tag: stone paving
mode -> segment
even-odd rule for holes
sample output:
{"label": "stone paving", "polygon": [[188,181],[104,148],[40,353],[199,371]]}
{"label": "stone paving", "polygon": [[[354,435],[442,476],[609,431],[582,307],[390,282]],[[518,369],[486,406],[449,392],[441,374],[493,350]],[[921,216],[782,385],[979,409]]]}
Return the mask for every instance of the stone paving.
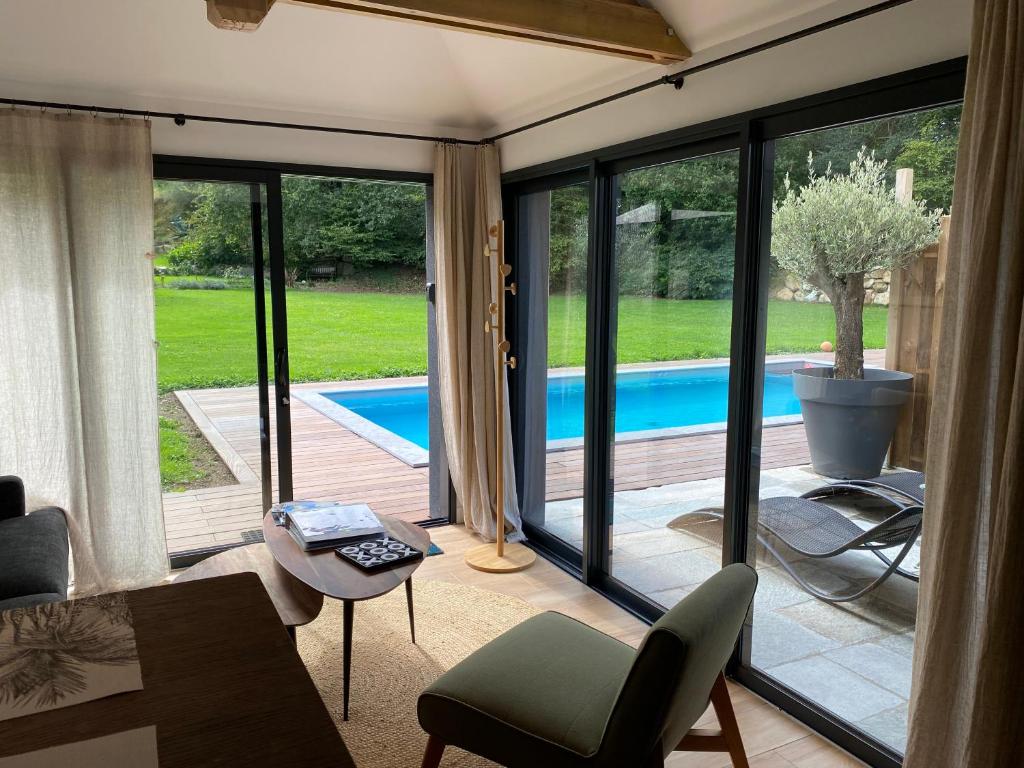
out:
{"label": "stone paving", "polygon": [[[841,605],[828,604],[805,592],[762,546],[758,546],[755,558],[760,580],[754,607],[751,664],[897,750],[904,750],[918,584],[895,574],[869,596]],[[721,567],[721,522],[697,518],[683,530],[667,527],[684,513],[722,505],[724,482],[720,478],[615,493],[611,575],[664,606],[672,605]],[[849,553],[827,561],[796,561],[800,574],[814,585],[830,591],[864,583],[878,575],[884,566],[870,553]],[[827,481],[804,466],[763,471],[759,496],[796,496]],[[578,548],[582,542],[582,500],[574,499],[547,504],[545,528]],[[864,528],[880,522],[885,512],[876,505],[840,506],[835,507]],[[920,550],[916,545],[903,563],[906,570],[917,571]]]}

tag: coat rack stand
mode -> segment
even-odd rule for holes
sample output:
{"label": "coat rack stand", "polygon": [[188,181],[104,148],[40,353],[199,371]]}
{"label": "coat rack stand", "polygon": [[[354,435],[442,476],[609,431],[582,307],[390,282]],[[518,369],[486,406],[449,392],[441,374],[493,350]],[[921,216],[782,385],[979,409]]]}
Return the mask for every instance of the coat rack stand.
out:
{"label": "coat rack stand", "polygon": [[484,256],[489,259],[494,255],[496,295],[488,308],[488,315],[484,328],[485,333],[494,333],[497,340],[494,347],[495,363],[495,376],[496,478],[495,485],[496,543],[476,546],[466,552],[465,561],[471,568],[492,573],[504,573],[520,571],[530,566],[536,558],[535,553],[521,543],[509,543],[505,541],[505,518],[504,514],[505,486],[504,468],[505,460],[505,395],[506,367],[514,369],[516,365],[516,357],[508,355],[510,344],[505,335],[505,293],[517,294],[516,282],[506,285],[506,280],[511,272],[511,266],[505,263],[504,244],[504,222],[500,221],[488,229],[489,240],[496,240],[496,247],[492,249],[489,241],[484,250]]}

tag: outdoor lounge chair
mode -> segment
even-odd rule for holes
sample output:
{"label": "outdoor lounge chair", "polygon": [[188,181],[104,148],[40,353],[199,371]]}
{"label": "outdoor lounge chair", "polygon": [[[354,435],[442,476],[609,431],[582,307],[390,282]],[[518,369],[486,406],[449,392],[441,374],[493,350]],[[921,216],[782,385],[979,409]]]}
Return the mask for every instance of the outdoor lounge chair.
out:
{"label": "outdoor lounge chair", "polygon": [[847,480],[826,485],[803,494],[800,498],[815,500],[851,494],[863,494],[882,499],[890,503],[899,510],[911,506],[923,506],[925,491],[925,475],[919,472],[909,471],[901,471],[863,480]]}
{"label": "outdoor lounge chair", "polygon": [[[921,534],[924,507],[908,504],[880,523],[868,529],[864,529],[828,505],[820,502],[800,497],[773,497],[759,501],[758,527],[782,541],[788,548],[805,557],[817,559],[828,559],[850,551],[868,551],[875,555],[887,568],[867,585],[848,593],[830,593],[816,588],[803,578],[767,537],[758,532],[758,540],[805,591],[822,600],[833,603],[853,601],[873,591],[894,573],[916,582],[918,575],[899,567]],[[901,547],[896,555],[891,559],[880,550]]]}
{"label": "outdoor lounge chair", "polygon": [[[760,500],[757,517],[758,541],[805,591],[826,602],[836,603],[853,601],[873,591],[894,573],[915,582],[920,579],[917,575],[899,567],[919,538],[922,529],[923,507],[919,504],[902,504],[884,495],[898,507],[895,513],[871,528],[864,529],[827,504],[803,497],[773,497]],[[875,555],[885,566],[885,570],[867,585],[846,593],[824,591],[809,583],[780,552],[766,533],[783,542],[787,548],[804,557],[815,559],[828,559],[850,551],[867,551]],[[689,514],[696,516],[703,514],[723,520],[722,510],[705,508]],[[900,550],[892,559],[881,551],[899,546]]]}

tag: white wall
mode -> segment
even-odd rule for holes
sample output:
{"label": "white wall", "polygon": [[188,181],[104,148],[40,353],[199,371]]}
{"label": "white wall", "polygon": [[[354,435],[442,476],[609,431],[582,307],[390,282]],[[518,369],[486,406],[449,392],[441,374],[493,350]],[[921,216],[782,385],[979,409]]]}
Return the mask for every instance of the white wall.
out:
{"label": "white wall", "polygon": [[[504,170],[511,170],[714,119],[964,55],[968,51],[971,8],[970,0],[915,0],[909,3],[691,77],[680,92],[666,85],[500,141]],[[731,43],[728,49],[710,49],[690,61],[691,66],[864,6],[865,2],[847,2],[831,6],[783,30],[766,30],[742,41]],[[582,95],[562,105],[566,109],[610,92]],[[516,122],[520,124],[544,115],[533,115]],[[643,79],[621,83],[624,88]],[[501,131],[516,126],[511,124],[501,126]]]}
{"label": "white wall", "polygon": [[[335,134],[193,122],[179,128],[171,120],[155,120],[152,132],[154,153],[163,154],[310,164],[328,166],[423,172],[432,171],[432,143]],[[296,122],[306,122],[309,116],[301,116]],[[345,121],[345,127],[352,127],[351,121]],[[260,119],[268,119],[264,113]]]}

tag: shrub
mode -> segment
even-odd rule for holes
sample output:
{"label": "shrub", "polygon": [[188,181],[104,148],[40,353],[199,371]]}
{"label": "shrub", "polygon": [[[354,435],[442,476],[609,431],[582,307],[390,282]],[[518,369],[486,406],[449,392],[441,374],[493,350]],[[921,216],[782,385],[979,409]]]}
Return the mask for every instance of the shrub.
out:
{"label": "shrub", "polygon": [[196,280],[177,280],[173,281],[168,284],[168,288],[179,290],[226,290],[229,286],[227,282],[220,280],[212,280],[198,279]]}
{"label": "shrub", "polygon": [[201,251],[199,243],[191,240],[185,240],[167,252],[166,257],[171,273],[181,275],[198,274],[201,257]]}

